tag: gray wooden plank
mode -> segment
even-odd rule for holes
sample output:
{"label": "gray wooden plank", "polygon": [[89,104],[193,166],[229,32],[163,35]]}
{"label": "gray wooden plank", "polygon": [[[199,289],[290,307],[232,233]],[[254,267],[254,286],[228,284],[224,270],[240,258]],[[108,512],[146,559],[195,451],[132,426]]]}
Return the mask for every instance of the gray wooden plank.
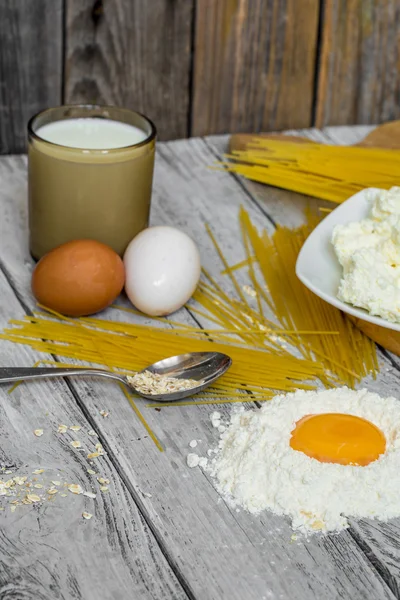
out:
{"label": "gray wooden plank", "polygon": [[[155,432],[165,445],[167,451],[161,454],[143,433],[119,389],[95,380],[76,381],[73,385],[87,414],[105,439],[110,456],[151,526],[152,530],[189,593],[197,598],[255,600],[262,598],[352,598],[361,600],[369,596],[381,600],[394,597],[349,534],[292,543],[290,526],[286,520],[265,512],[261,518],[233,511],[220,499],[211,482],[200,470],[189,470],[186,465],[189,440],[201,438],[200,453],[217,442],[208,416],[213,407],[167,407],[159,412],[148,409],[145,414]],[[215,157],[200,139],[160,145],[157,161],[152,216],[153,223],[162,222],[179,226],[195,237],[201,249],[203,264],[215,273],[221,270],[204,232],[204,221],[212,223],[230,262],[239,256],[237,213],[240,204],[244,204],[259,225],[266,225],[266,219],[231,176],[207,169]],[[22,159],[9,158],[0,161],[1,203],[3,218],[0,224],[0,254],[5,272],[27,306],[34,306],[29,289],[31,263],[26,243],[25,170]],[[104,407],[111,412],[107,420],[99,416],[99,409]],[[399,385],[397,372],[392,385]],[[230,409],[219,407],[226,416]],[[175,317],[185,319],[184,313]]]}
{"label": "gray wooden plank", "polygon": [[187,136],[189,106],[191,29],[193,0],[154,0],[150,2],[118,0],[97,1],[89,0],[66,0],[65,102],[74,103],[91,103],[120,105],[143,113],[156,123],[160,140]]}
{"label": "gray wooden plank", "polygon": [[[49,380],[43,382],[20,386],[9,396],[7,384],[0,386],[0,415],[1,431],[0,454],[0,479],[6,481],[13,477],[28,477],[28,481],[43,488],[30,487],[29,493],[44,494],[54,480],[60,482],[59,493],[39,505],[21,505],[10,511],[15,497],[0,496],[0,560],[1,566],[0,597],[77,599],[94,600],[100,598],[110,600],[138,597],[150,600],[154,599],[187,598],[156,542],[148,526],[107,455],[90,462],[86,457],[88,452],[92,452],[99,438],[88,434],[92,427],[76,403],[64,380]],[[0,328],[4,327],[10,318],[21,318],[24,312],[4,275],[0,270]],[[2,342],[0,346],[0,364],[12,366],[30,365],[37,359],[29,348]],[[84,490],[96,493],[96,499],[70,493],[63,483],[80,485]],[[61,434],[57,432],[59,424],[81,426],[80,431]],[[109,492],[102,494],[97,477],[108,479]],[[80,440],[83,451],[71,446],[71,440]],[[82,517],[83,510],[94,516],[88,521]],[[43,436],[37,438],[33,432],[37,429],[43,429]],[[95,471],[97,476],[87,473],[88,467]],[[44,469],[42,474],[34,474],[35,469]],[[21,501],[24,495],[16,497]]]}
{"label": "gray wooden plank", "polygon": [[63,4],[62,0],[1,0],[0,5],[0,154],[22,152],[26,151],[26,127],[28,119],[38,111],[61,102],[62,84],[62,8]]}

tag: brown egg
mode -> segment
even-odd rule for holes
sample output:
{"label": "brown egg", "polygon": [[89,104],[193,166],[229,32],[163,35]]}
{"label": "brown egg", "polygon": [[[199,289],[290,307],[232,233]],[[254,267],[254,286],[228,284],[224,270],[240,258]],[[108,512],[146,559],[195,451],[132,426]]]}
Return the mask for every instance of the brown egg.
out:
{"label": "brown egg", "polygon": [[76,240],[64,244],[52,250],[39,261],[32,275],[32,292],[39,303],[64,315],[75,316],[89,315],[100,311],[110,305],[120,293],[124,285],[125,275],[123,263],[117,253],[105,244],[92,240]]}

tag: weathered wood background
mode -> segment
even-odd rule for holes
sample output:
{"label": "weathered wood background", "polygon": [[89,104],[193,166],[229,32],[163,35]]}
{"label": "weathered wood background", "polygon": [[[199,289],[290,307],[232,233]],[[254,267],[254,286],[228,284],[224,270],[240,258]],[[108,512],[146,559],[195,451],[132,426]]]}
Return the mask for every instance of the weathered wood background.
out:
{"label": "weathered wood background", "polygon": [[400,117],[400,0],[5,0],[0,0],[0,153],[24,152],[26,120],[40,109],[61,103],[105,103],[122,105],[142,111],[155,121],[162,140],[234,131],[254,131],[339,124],[376,123]]}

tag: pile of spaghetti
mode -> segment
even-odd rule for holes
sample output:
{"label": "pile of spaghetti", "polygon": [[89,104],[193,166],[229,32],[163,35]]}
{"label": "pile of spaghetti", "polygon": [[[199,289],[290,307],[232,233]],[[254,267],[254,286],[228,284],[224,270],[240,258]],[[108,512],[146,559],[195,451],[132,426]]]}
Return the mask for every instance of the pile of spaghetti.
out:
{"label": "pile of spaghetti", "polygon": [[400,150],[367,147],[347,146],[333,146],[313,142],[286,140],[263,138],[254,138],[249,141],[244,150],[234,150],[226,156],[231,161],[222,163],[223,168],[252,180],[338,203],[342,202],[360,190],[370,187],[388,189],[399,184],[400,162]]}
{"label": "pile of spaghetti", "polygon": [[[43,354],[43,362],[65,367],[65,359],[72,359],[73,365],[89,363],[127,374],[131,374],[164,357],[194,351],[219,351],[230,355],[234,361],[231,369],[210,389],[189,400],[189,405],[268,400],[277,392],[288,392],[297,389],[314,389],[321,383],[327,387],[346,385],[352,387],[368,374],[376,375],[378,368],[375,345],[355,327],[340,311],[325,303],[305,288],[295,276],[296,257],[305,239],[317,222],[317,217],[309,215],[307,224],[295,229],[279,228],[272,234],[257,230],[246,211],[242,209],[239,216],[244,248],[244,260],[239,265],[229,265],[212,231],[207,229],[221,262],[222,273],[216,277],[204,271],[201,283],[186,309],[193,317],[211,324],[207,329],[162,318],[153,318],[151,325],[138,324],[138,313],[121,305],[115,307],[101,318],[83,318],[71,319],[43,309],[21,320],[12,320],[0,337],[11,342],[26,344]],[[131,395],[124,390],[136,413],[159,447],[159,443],[151,431]],[[187,403],[183,401],[173,406]]]}

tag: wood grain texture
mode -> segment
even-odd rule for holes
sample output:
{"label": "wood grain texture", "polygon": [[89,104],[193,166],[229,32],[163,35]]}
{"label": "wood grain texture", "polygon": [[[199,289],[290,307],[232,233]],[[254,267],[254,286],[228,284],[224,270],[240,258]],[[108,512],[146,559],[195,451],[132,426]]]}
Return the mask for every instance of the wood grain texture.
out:
{"label": "wood grain texture", "polygon": [[317,37],[319,6],[319,0],[219,0],[197,0],[194,54],[194,74],[192,124],[192,135],[232,132],[254,132],[293,127],[306,127],[311,125],[315,57]]}
{"label": "wood grain texture", "polygon": [[143,113],[156,123],[160,139],[186,138],[188,121],[192,6],[192,0],[153,0],[147,3],[140,0],[66,0],[65,103],[94,103],[120,105]]}
{"label": "wood grain texture", "polygon": [[[66,383],[62,380],[49,380],[31,385],[22,385],[9,396],[8,385],[0,385],[0,414],[1,432],[0,455],[0,478],[4,481],[16,476],[28,476],[28,481],[43,488],[30,488],[30,493],[42,494],[46,499],[45,490],[51,486],[53,480],[60,482],[58,494],[39,504],[17,506],[14,512],[10,511],[14,497],[0,496],[0,598],[87,600],[123,600],[134,597],[146,600],[176,598],[183,600],[187,597],[165,559],[142,515],[107,455],[97,459],[90,464],[86,457],[100,438],[87,435],[92,427],[77,405]],[[0,328],[5,327],[10,318],[21,318],[24,313],[4,274],[0,271]],[[0,346],[0,364],[14,366],[31,365],[37,358],[30,349],[3,342]],[[70,493],[63,484],[79,484],[84,490],[97,494],[95,499]],[[78,432],[56,433],[60,423],[82,427]],[[103,493],[97,480],[99,476],[109,480],[109,492]],[[71,440],[81,440],[83,451],[71,447]],[[83,510],[92,513],[92,519],[86,521],[82,516]],[[40,427],[44,436],[36,437],[33,432]],[[94,469],[98,476],[88,473],[87,468]],[[38,469],[45,471],[36,475],[32,472]]]}
{"label": "wood grain texture", "polygon": [[316,126],[364,123],[378,123],[398,118],[400,114],[399,96],[400,90],[400,81],[398,73],[400,54],[400,3],[396,0],[323,0],[323,11],[316,105]]}
{"label": "wood grain texture", "polygon": [[[164,553],[191,597],[200,599],[259,600],[264,597],[286,600],[311,599],[337,600],[394,599],[393,595],[382,579],[371,566],[368,558],[347,532],[326,538],[315,537],[308,541],[291,542],[291,529],[287,520],[265,512],[260,517],[233,511],[218,495],[212,482],[200,469],[187,469],[186,460],[191,438],[199,440],[199,454],[216,444],[217,437],[208,417],[214,406],[171,407],[156,411],[144,408],[144,402],[138,402],[155,432],[166,447],[165,453],[160,453],[143,432],[118,387],[96,380],[76,381],[72,385],[78,404],[91,424],[96,427],[110,459],[145,518]],[[216,275],[222,269],[204,231],[204,222],[210,222],[230,263],[243,258],[243,251],[238,243],[239,233],[237,214],[242,203],[259,226],[273,227],[254,198],[229,174],[209,170],[208,166],[214,162],[216,156],[202,140],[191,140],[158,145],[152,215],[152,224],[163,223],[178,226],[195,238],[200,247],[203,265]],[[34,303],[28,287],[32,263],[28,253],[25,196],[25,162],[20,158],[5,158],[0,161],[1,198],[0,249],[3,269],[24,304],[33,309]],[[399,374],[394,372],[385,377],[386,385],[394,390],[399,385]],[[193,323],[187,313],[180,311],[174,319]],[[105,420],[98,412],[103,407],[111,412]],[[227,417],[230,407],[217,408]],[[124,313],[121,320],[135,320]],[[110,310],[103,316],[110,318]]]}
{"label": "wood grain texture", "polygon": [[49,106],[61,104],[62,82],[62,0],[1,0],[0,5],[0,154],[24,152],[26,148],[26,128],[28,119],[39,111]]}

